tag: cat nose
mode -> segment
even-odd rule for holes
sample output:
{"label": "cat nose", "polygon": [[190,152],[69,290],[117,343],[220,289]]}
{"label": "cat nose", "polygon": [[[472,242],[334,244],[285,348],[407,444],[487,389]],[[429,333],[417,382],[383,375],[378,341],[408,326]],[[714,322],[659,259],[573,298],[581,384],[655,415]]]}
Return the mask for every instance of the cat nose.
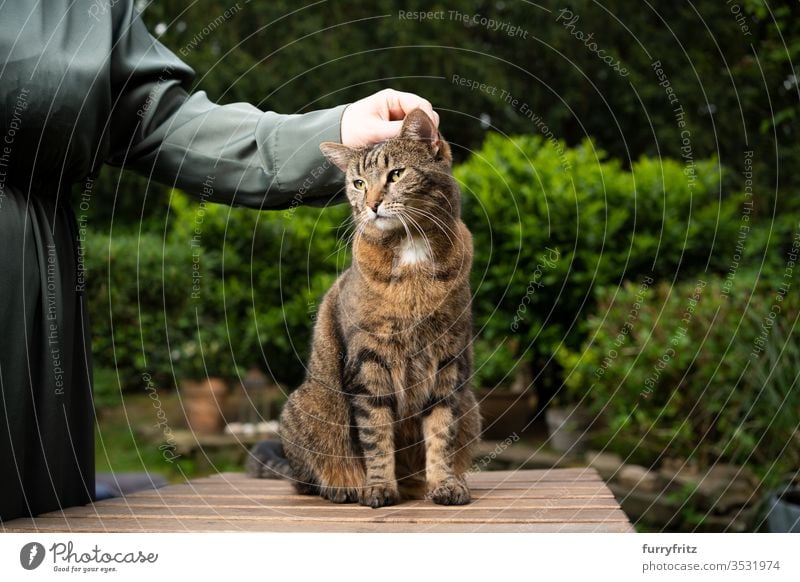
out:
{"label": "cat nose", "polygon": [[367,206],[377,214],[379,205],[383,201],[379,199],[371,201],[367,201]]}

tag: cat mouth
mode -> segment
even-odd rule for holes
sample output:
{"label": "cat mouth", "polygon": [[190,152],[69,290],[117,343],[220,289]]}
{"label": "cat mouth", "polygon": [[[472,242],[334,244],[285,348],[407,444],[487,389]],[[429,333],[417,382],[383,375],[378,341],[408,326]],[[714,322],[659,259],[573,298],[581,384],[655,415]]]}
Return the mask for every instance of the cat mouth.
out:
{"label": "cat mouth", "polygon": [[379,210],[378,214],[370,210],[369,216],[372,224],[380,230],[389,230],[401,226],[401,222],[396,215],[383,213]]}
{"label": "cat mouth", "polygon": [[387,212],[380,207],[377,212],[368,207],[367,212],[369,218],[374,222],[398,221],[396,214],[391,213]]}

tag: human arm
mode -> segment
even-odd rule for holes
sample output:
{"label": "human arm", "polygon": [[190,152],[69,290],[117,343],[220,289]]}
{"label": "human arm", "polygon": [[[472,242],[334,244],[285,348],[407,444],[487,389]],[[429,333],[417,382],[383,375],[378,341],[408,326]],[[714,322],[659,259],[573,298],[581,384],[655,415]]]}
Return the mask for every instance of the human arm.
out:
{"label": "human arm", "polygon": [[283,208],[299,204],[326,204],[342,187],[342,173],[320,153],[319,144],[326,141],[342,142],[352,146],[379,141],[396,134],[405,112],[420,106],[438,121],[428,102],[412,94],[386,90],[351,104],[298,115],[287,115],[261,110],[247,103],[220,105],[211,102],[203,91],[188,93],[195,72],[149,34],[131,2],[122,2],[114,7],[114,45],[111,61],[112,92],[115,99],[111,121],[109,163],[133,169],[157,181],[178,187],[192,194],[206,196],[212,201],[255,208]]}

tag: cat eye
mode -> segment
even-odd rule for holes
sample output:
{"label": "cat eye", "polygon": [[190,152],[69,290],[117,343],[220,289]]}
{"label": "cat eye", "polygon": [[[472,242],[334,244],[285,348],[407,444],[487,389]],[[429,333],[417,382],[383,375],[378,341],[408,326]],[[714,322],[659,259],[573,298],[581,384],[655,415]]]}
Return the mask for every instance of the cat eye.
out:
{"label": "cat eye", "polygon": [[401,169],[396,169],[392,170],[389,174],[389,182],[397,182],[404,172],[404,168],[399,168]]}
{"label": "cat eye", "polygon": [[365,189],[365,184],[364,180],[360,179],[356,179],[353,181],[353,185],[356,189],[361,190]]}

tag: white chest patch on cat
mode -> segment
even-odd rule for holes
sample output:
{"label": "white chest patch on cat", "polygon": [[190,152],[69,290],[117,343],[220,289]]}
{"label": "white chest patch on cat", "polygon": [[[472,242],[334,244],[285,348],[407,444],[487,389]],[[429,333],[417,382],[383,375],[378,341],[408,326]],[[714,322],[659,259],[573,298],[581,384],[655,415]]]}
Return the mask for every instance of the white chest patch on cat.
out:
{"label": "white chest patch on cat", "polygon": [[399,249],[399,265],[413,265],[430,260],[430,255],[428,246],[422,239],[415,237],[409,237],[404,240]]}

